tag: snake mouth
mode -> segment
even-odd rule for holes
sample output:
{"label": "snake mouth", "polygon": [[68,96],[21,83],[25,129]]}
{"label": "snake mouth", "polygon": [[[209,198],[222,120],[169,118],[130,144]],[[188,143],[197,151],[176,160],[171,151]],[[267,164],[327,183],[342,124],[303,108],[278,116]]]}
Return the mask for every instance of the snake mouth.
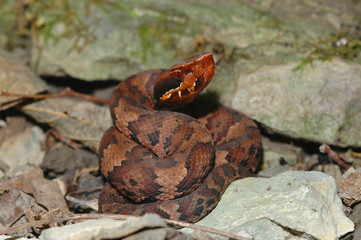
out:
{"label": "snake mouth", "polygon": [[166,100],[172,97],[172,94],[179,97],[180,98],[186,97],[187,95],[192,94],[194,93],[196,89],[199,89],[197,82],[197,79],[196,79],[191,86],[187,87],[182,81],[179,86],[170,90],[163,94],[163,95],[161,98],[161,100]]}
{"label": "snake mouth", "polygon": [[182,80],[173,78],[169,78],[168,81],[164,82],[160,88],[158,89],[160,93],[163,93],[160,98],[163,98],[168,95],[174,92],[174,91],[178,91],[175,89],[178,89],[182,83]]}
{"label": "snake mouth", "polygon": [[192,101],[198,93],[200,93],[209,83],[213,77],[214,74],[215,64],[211,53],[201,53],[185,60],[175,65],[169,70],[163,73],[162,76],[157,79],[154,86],[154,95],[158,106],[168,106],[166,107],[177,105],[177,106],[184,105]]}
{"label": "snake mouth", "polygon": [[213,76],[214,72],[214,66],[210,66],[212,67],[207,68],[200,74],[198,78],[195,78],[191,80],[186,81],[184,80],[182,81],[178,79],[176,78],[171,82],[175,82],[179,80],[180,84],[164,93],[160,98],[163,101],[174,97],[179,99],[188,97],[190,95],[197,94],[203,90],[209,83]]}

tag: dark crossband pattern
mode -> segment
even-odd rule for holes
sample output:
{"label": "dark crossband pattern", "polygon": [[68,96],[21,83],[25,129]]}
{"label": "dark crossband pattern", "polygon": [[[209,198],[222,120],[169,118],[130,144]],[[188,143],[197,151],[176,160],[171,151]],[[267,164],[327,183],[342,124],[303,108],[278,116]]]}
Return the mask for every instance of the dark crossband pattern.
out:
{"label": "dark crossband pattern", "polygon": [[236,179],[246,176],[249,171],[254,171],[259,164],[261,157],[261,142],[259,130],[254,122],[246,116],[236,111],[220,106],[202,115],[197,119],[186,114],[168,110],[181,107],[193,101],[197,94],[203,90],[211,80],[214,74],[215,64],[211,53],[202,53],[183,60],[168,70],[157,69],[141,72],[131,76],[117,86],[110,100],[110,108],[114,126],[109,129],[104,135],[101,142],[99,152],[100,168],[108,183],[102,190],[99,200],[99,211],[105,213],[111,213],[139,215],[146,213],[156,213],[165,218],[194,222],[199,220],[207,214],[216,206],[227,186]]}

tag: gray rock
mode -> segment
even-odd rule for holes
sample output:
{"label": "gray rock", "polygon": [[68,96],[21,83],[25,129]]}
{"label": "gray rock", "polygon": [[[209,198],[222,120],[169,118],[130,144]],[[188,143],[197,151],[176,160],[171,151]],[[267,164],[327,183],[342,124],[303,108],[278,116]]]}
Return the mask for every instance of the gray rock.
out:
{"label": "gray rock", "polygon": [[[46,85],[42,79],[35,75],[29,67],[24,64],[14,55],[0,49],[0,91],[3,91],[12,93],[33,94],[46,90]],[[19,97],[10,97],[0,96],[0,111],[11,107],[17,104]]]}
{"label": "gray rock", "polygon": [[317,61],[299,71],[294,71],[296,63],[261,68],[254,73],[240,76],[237,85],[237,91],[231,99],[229,105],[244,112],[258,121],[279,132],[295,138],[302,138],[318,142],[339,145],[346,145],[361,146],[361,138],[359,132],[361,128],[361,65],[335,59],[331,61],[322,62]]}
{"label": "gray rock", "polygon": [[129,217],[124,221],[109,219],[97,219],[85,221],[81,223],[59,227],[54,227],[43,231],[38,239],[43,240],[62,240],[102,239],[118,239],[122,238],[131,239],[171,239],[176,238],[176,236],[180,237],[181,234],[185,237],[181,239],[189,239],[186,234],[182,234],[174,229],[168,227],[158,215],[154,214],[147,214],[142,217]]}
{"label": "gray rock", "polygon": [[[23,31],[25,27],[26,26],[18,26],[16,30],[14,29],[14,25],[18,20],[16,14],[14,14],[15,8],[16,8],[13,1],[9,0],[4,0],[1,5],[0,12],[0,48],[3,49],[8,48],[14,45],[14,43],[17,43],[17,38],[19,37],[15,35],[20,35],[22,29]],[[23,22],[26,19],[22,19]],[[18,34],[15,34],[17,30]],[[23,29],[20,28],[23,27]]]}
{"label": "gray rock", "polygon": [[[266,1],[261,4],[251,4],[235,1],[221,2],[216,0],[196,1],[189,0],[173,2],[165,0],[143,0],[137,1],[123,0],[113,4],[70,1],[66,8],[54,6],[41,12],[46,27],[39,29],[33,43],[31,55],[32,66],[42,75],[68,75],[85,80],[114,79],[123,79],[133,73],[146,69],[166,67],[198,50],[208,50],[220,48],[227,62],[236,56],[246,56],[241,69],[228,67],[217,84],[221,87],[234,80],[238,71],[255,69],[259,66],[276,61],[304,58],[304,53],[292,45],[296,42],[300,46],[309,46],[316,39],[335,32],[342,23],[351,24],[340,9],[340,5],[329,0],[327,7],[330,17],[316,17],[319,11],[324,11],[323,3],[315,4],[311,8],[295,1]],[[356,4],[345,1],[341,7],[350,15]],[[75,18],[69,18],[70,10]],[[201,46],[197,50],[197,44]]]}
{"label": "gray rock", "polygon": [[45,153],[41,145],[45,139],[45,135],[43,131],[40,127],[36,126],[26,128],[23,132],[21,132],[9,138],[1,145],[0,150],[0,163],[4,166],[6,166],[6,172],[9,174],[19,167],[24,166],[28,164],[40,165],[43,160]]}
{"label": "gray rock", "polygon": [[[306,66],[301,71],[293,71],[307,56],[307,52],[313,52],[315,42],[339,31],[341,26],[353,26],[358,21],[361,4],[354,1],[339,2],[335,1],[318,1],[314,3],[293,1],[276,1],[272,0],[249,3],[234,1],[222,2],[214,0],[193,2],[189,0],[172,3],[165,0],[147,0],[135,1],[123,0],[113,4],[99,3],[95,4],[78,1],[70,1],[67,9],[55,6],[56,12],[49,8],[42,12],[42,18],[46,27],[38,29],[31,49],[31,64],[40,75],[69,76],[85,80],[122,79],[138,71],[155,68],[169,68],[172,64],[197,51],[194,46],[198,43],[203,51],[209,51],[221,46],[221,54],[215,56],[218,63],[215,78],[207,91],[215,93],[219,96],[222,103],[243,111],[270,128],[295,138],[304,138],[313,141],[345,146],[361,146],[361,140],[357,130],[361,128],[361,111],[360,90],[360,58],[355,58],[355,64],[339,60],[328,62],[315,62]],[[70,10],[75,17],[68,18]]]}
{"label": "gray rock", "polygon": [[243,237],[251,238],[255,240],[263,240],[267,239],[278,240],[301,240],[301,239],[305,240],[306,238],[298,236],[296,236],[286,231],[280,226],[268,219],[260,219],[256,220],[252,220],[234,229],[237,233],[239,235]]}
{"label": "gray rock", "polygon": [[277,165],[279,166],[274,166],[261,171],[258,174],[258,176],[263,177],[272,177],[276,175],[280,174],[287,171],[291,169],[290,166],[286,165]]}
{"label": "gray rock", "polygon": [[61,227],[55,227],[44,230],[41,234],[39,238],[42,240],[48,240],[57,239],[61,240],[70,239],[74,240],[77,239],[104,239],[117,237],[118,238],[126,236],[131,233],[143,228],[145,224],[149,227],[164,227],[166,226],[160,217],[154,214],[149,214],[141,218],[133,217],[128,218],[126,221],[121,221],[107,218],[99,219],[88,220],[81,223],[74,224]]}
{"label": "gray rock", "polygon": [[[263,233],[262,228],[259,233],[249,229],[257,229],[255,228],[250,228],[250,222],[260,225],[259,221],[266,220],[272,222],[275,226],[273,234],[269,239],[280,239],[274,237],[290,234],[286,232],[279,236],[279,227],[282,227],[285,232],[288,228],[291,233],[298,233],[300,237],[304,237],[311,236],[318,239],[335,239],[354,229],[354,225],[344,214],[341,201],[337,195],[334,178],[320,172],[304,172],[290,171],[268,179],[258,178],[248,178],[236,181],[231,184],[226,191],[217,207],[206,217],[196,224],[235,233],[248,234],[257,239],[262,239]],[[267,234],[271,234],[272,230],[267,230]]]}
{"label": "gray rock", "polygon": [[[8,239],[9,240],[14,239],[14,237],[13,236],[5,235],[0,235],[0,240],[4,240]],[[22,237],[18,237],[15,239],[20,240],[36,240],[39,238],[28,238]]]}
{"label": "gray rock", "polygon": [[361,239],[361,204],[357,204],[353,209],[353,210],[349,217],[354,223],[356,227],[356,228],[353,234],[354,239]]}

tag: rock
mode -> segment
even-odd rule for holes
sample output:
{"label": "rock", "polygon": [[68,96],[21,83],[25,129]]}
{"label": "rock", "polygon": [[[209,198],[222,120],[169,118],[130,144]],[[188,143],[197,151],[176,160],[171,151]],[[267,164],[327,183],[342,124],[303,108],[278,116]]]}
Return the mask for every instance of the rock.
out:
{"label": "rock", "polygon": [[[230,81],[234,81],[239,71],[253,70],[263,64],[304,58],[307,48],[300,52],[298,46],[311,46],[314,41],[337,31],[337,27],[344,23],[351,25],[349,18],[357,16],[357,12],[353,13],[356,4],[352,2],[345,2],[341,5],[331,1],[327,1],[327,11],[331,17],[318,17],[317,13],[325,11],[321,3],[308,7],[296,1],[266,1],[270,4],[254,3],[240,3],[236,1],[221,2],[216,0],[194,2],[190,0],[171,2],[164,0],[142,0],[138,1],[120,1],[115,7],[113,4],[72,1],[65,7],[60,4],[53,3],[45,9],[38,5],[45,27],[37,30],[31,52],[32,64],[41,75],[53,75],[70,76],[81,79],[89,80],[112,79],[123,79],[127,76],[141,70],[155,68],[165,68],[197,51],[219,49],[227,63],[235,57],[245,56],[241,70],[235,67],[225,68],[221,77],[215,85],[226,86]],[[77,18],[67,18],[72,12]],[[351,15],[348,19],[344,15]]]}
{"label": "rock", "polygon": [[[268,219],[260,219],[258,220],[252,220],[246,223],[239,227],[239,229],[237,232],[237,228],[234,229],[237,233],[239,235],[246,238],[252,238],[252,239],[257,240],[271,239],[274,240],[286,240],[284,239],[291,240],[306,240],[307,238],[296,236],[286,231],[280,226]],[[253,239],[251,236],[255,236]]]}
{"label": "rock", "polygon": [[293,71],[298,63],[292,63],[276,66],[262,68],[250,74],[244,74],[239,77],[236,93],[229,100],[232,107],[241,111],[276,131],[294,138],[302,138],[318,142],[344,146],[348,145],[361,146],[361,140],[359,132],[361,128],[361,79],[361,65],[348,62],[338,59],[326,62],[316,61],[299,71]]}
{"label": "rock", "polygon": [[1,145],[0,150],[0,162],[6,166],[6,172],[11,174],[12,171],[27,164],[31,164],[40,165],[43,160],[45,153],[41,146],[45,139],[45,135],[41,128],[37,126],[33,126],[31,127],[27,127],[24,131],[17,134],[9,138]]}
{"label": "rock", "polygon": [[14,26],[21,18],[23,22],[24,21],[23,17],[18,16],[20,17],[17,20],[17,15],[13,13],[16,11],[16,10],[14,2],[10,0],[3,0],[1,5],[0,12],[0,48],[3,49],[11,47],[13,47],[14,43],[18,43],[17,40],[19,40],[20,36],[21,30],[25,30],[21,23],[18,22],[18,27],[14,29]]}
{"label": "rock", "polygon": [[275,166],[280,165],[280,162],[286,163],[291,166],[295,166],[299,160],[298,159],[298,155],[300,155],[302,150],[300,147],[288,144],[289,143],[283,143],[276,140],[272,140],[266,137],[262,137],[262,147],[264,152],[263,156],[264,166],[262,167],[271,167]]}
{"label": "rock", "polygon": [[[0,91],[15,93],[28,94],[34,94],[45,90],[46,86],[42,79],[35,75],[29,67],[23,64],[13,55],[0,49]],[[0,96],[0,110],[6,109],[17,104],[19,102],[15,101],[19,97],[8,97]]]}
{"label": "rock", "polygon": [[352,212],[349,217],[352,220],[356,227],[355,231],[352,233],[353,237],[352,239],[361,239],[361,204],[357,204],[354,208]]}
{"label": "rock", "polygon": [[336,183],[337,188],[339,187],[341,183],[342,173],[340,168],[341,167],[335,164],[332,163],[328,164],[323,164],[322,167],[322,172],[323,172],[328,175],[334,178]]}
{"label": "rock", "polygon": [[[15,238],[13,236],[4,235],[0,235],[0,240],[11,240]],[[38,238],[28,238],[22,237],[18,237],[15,239],[20,240],[38,240]]]}
{"label": "rock", "polygon": [[[152,214],[147,214],[142,217],[130,217],[124,221],[109,219],[101,219],[89,220],[79,223],[62,227],[55,227],[43,231],[39,238],[41,240],[64,240],[69,239],[73,240],[92,239],[117,239],[129,237],[129,239],[170,239],[178,235],[180,236],[183,233],[178,232],[174,229],[168,227],[158,215]],[[182,235],[186,236],[186,234]],[[181,238],[186,239],[188,238]]]}
{"label": "rock", "polygon": [[305,237],[310,236],[319,239],[335,239],[353,230],[355,225],[344,214],[341,200],[338,198],[334,179],[326,174],[319,172],[305,172],[289,171],[268,179],[258,178],[248,178],[239,180],[232,183],[228,188],[216,208],[206,217],[196,224],[204,226],[211,227],[225,231],[235,233],[247,233],[256,239],[265,239],[263,231],[257,232],[250,230],[251,223],[259,225],[261,221],[269,220],[273,224],[267,223],[268,226],[275,225],[266,231],[270,234],[268,239],[285,239],[276,237],[281,227],[285,232],[279,236],[298,233],[299,237]]}
{"label": "rock", "polygon": [[[163,0],[144,0],[140,1],[121,1],[117,7],[104,3],[96,4],[79,1],[70,1],[66,8],[56,3],[41,12],[45,27],[38,29],[32,42],[31,57],[32,66],[42,75],[59,76],[69,76],[88,81],[114,79],[121,80],[130,75],[142,70],[156,68],[168,68],[173,64],[197,51],[214,51],[217,64],[217,70],[213,82],[206,91],[214,94],[225,104],[246,113],[268,127],[294,138],[302,138],[318,142],[344,146],[361,146],[361,140],[357,130],[361,128],[360,79],[360,61],[355,57],[354,63],[337,59],[326,62],[315,61],[294,72],[294,69],[310,56],[305,53],[315,51],[315,44],[326,37],[341,31],[339,26],[348,26],[351,30],[359,16],[360,3],[353,1],[341,2],[329,1],[312,4],[312,8],[303,2],[293,1],[252,1],[246,4],[235,1],[221,2],[214,0],[193,2],[189,0],[173,3]],[[77,16],[76,20],[67,17],[70,12]],[[330,40],[325,45],[337,44]]]}
{"label": "rock", "polygon": [[290,167],[287,165],[277,165],[279,166],[275,166],[265,169],[267,170],[263,170],[258,173],[258,176],[263,177],[272,177],[278,174],[280,174],[289,170],[290,170]]}

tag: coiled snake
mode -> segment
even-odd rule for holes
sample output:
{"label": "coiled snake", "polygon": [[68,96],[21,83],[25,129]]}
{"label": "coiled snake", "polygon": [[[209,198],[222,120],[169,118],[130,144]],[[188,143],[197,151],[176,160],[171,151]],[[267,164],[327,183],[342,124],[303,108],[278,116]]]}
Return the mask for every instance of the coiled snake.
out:
{"label": "coiled snake", "polygon": [[209,104],[195,111],[200,118],[197,119],[183,113],[166,110],[181,107],[193,101],[196,96],[211,80],[214,74],[215,65],[212,53],[200,53],[178,63],[168,70],[158,69],[140,72],[128,78],[117,86],[110,99],[110,110],[114,125],[103,136],[99,150],[100,168],[108,183],[102,190],[99,200],[99,212],[138,215],[151,212],[170,219],[196,222],[207,214],[216,206],[227,186],[234,180],[245,176],[248,171],[254,171],[260,162],[261,150],[260,133],[255,123],[247,116],[223,106],[215,107],[212,112],[208,112]]}

